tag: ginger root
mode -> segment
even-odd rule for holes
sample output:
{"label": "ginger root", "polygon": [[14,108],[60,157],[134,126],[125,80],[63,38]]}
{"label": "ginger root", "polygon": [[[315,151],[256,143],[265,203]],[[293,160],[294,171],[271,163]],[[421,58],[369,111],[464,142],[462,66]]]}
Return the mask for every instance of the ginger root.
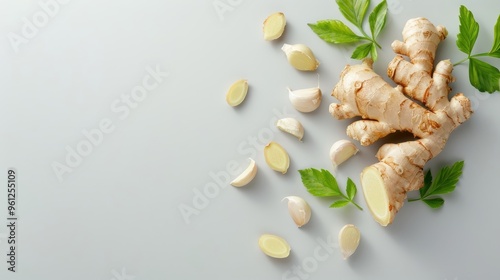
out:
{"label": "ginger root", "polygon": [[[344,119],[359,116],[363,119],[354,122],[347,127],[347,135],[366,146],[395,131],[406,131],[413,134],[416,140],[393,144],[383,144],[377,154],[378,162],[364,169],[361,174],[361,182],[365,200],[375,220],[383,226],[390,224],[406,199],[408,191],[417,190],[423,186],[424,180],[423,168],[426,163],[441,152],[452,131],[472,115],[470,100],[460,93],[449,99],[450,88],[449,83],[455,81],[451,73],[454,67],[449,60],[440,61],[434,69],[434,60],[437,46],[447,35],[446,29],[441,26],[436,27],[426,18],[415,18],[408,21],[403,30],[403,42],[396,41],[391,45],[397,56],[389,63],[387,74],[398,85],[395,89],[372,70],[372,60],[366,60],[360,65],[347,65],[341,73],[340,79],[331,94],[341,103],[331,103],[330,112],[336,119]],[[405,60],[402,55],[407,56],[411,61]]]}

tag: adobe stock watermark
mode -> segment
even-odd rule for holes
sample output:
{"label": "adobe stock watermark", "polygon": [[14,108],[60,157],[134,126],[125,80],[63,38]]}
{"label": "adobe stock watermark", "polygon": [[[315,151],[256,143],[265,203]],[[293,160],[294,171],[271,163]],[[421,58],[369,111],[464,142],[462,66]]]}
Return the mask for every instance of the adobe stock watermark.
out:
{"label": "adobe stock watermark", "polygon": [[[180,203],[178,209],[186,224],[191,224],[193,216],[199,216],[202,210],[206,209],[210,204],[212,200],[219,196],[220,192],[228,186],[231,180],[242,172],[242,168],[236,160],[231,160],[226,163],[224,170],[210,171],[207,175],[212,179],[200,188],[196,187],[192,189],[193,195],[191,201],[187,203]],[[237,152],[242,157],[256,158],[258,151],[262,151],[265,145],[273,139],[277,131],[276,124],[277,120],[284,117],[291,116],[286,110],[285,106],[281,111],[277,109],[273,109],[273,115],[269,121],[268,126],[261,129],[254,135],[249,136],[237,145]]]}
{"label": "adobe stock watermark", "polygon": [[311,275],[315,273],[318,269],[320,264],[325,262],[334,254],[339,252],[339,245],[336,240],[334,235],[332,234],[327,236],[326,240],[319,237],[316,240],[316,245],[313,250],[311,255],[302,259],[300,263],[294,265],[289,269],[283,273],[282,280],[300,280],[309,279]]}
{"label": "adobe stock watermark", "polygon": [[224,14],[232,12],[245,1],[243,0],[214,0],[212,3],[213,7],[219,18],[221,22],[225,19]]}
{"label": "adobe stock watermark", "polygon": [[135,278],[135,276],[127,274],[126,269],[123,267],[120,272],[116,271],[117,270],[112,270],[111,273],[113,276],[114,277],[109,280],[134,280]]}
{"label": "adobe stock watermark", "polygon": [[72,0],[43,0],[38,2],[39,9],[30,16],[32,17],[22,17],[22,26],[18,33],[14,32],[10,32],[6,35],[15,53],[18,53],[22,44],[27,44],[30,40],[34,38],[39,34],[40,30],[47,26],[52,18],[56,17],[59,13],[61,9],[62,5],[68,4]]}
{"label": "adobe stock watermark", "polygon": [[[65,174],[73,172],[75,168],[79,167],[82,163],[84,159],[92,153],[94,149],[103,143],[105,137],[116,129],[116,122],[111,118],[106,118],[101,119],[95,128],[82,130],[82,139],[73,145],[66,145],[65,149],[66,153],[63,161],[53,161],[51,165],[53,172],[60,182],[62,182]],[[154,67],[148,66],[145,70],[146,74],[142,77],[142,82],[131,89],[129,93],[125,93],[111,102],[110,107],[111,112],[115,114],[116,118],[121,121],[125,120],[131,113],[135,109],[150,96],[150,94],[162,84],[170,73],[161,70],[159,64]]]}

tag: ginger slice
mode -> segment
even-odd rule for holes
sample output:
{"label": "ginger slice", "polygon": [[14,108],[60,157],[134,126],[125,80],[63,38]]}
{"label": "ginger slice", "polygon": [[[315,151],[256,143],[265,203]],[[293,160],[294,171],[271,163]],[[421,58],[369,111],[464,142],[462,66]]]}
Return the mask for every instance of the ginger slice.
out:
{"label": "ginger slice", "polygon": [[279,12],[272,14],[264,21],[263,26],[264,39],[268,41],[275,40],[281,37],[285,29],[286,23],[286,19],[284,14],[280,12]]}
{"label": "ginger slice", "polygon": [[226,101],[229,105],[234,107],[239,105],[243,102],[246,97],[248,90],[248,84],[247,80],[242,79],[235,82],[231,85],[226,95]]}
{"label": "ginger slice", "polygon": [[258,244],[261,250],[267,255],[274,258],[285,258],[289,256],[291,250],[290,246],[286,240],[278,236],[270,234],[264,234],[259,237]]}
{"label": "ginger slice", "polygon": [[288,154],[282,146],[275,142],[269,142],[264,148],[264,154],[266,162],[273,170],[280,172],[285,175],[289,167],[290,161]]}

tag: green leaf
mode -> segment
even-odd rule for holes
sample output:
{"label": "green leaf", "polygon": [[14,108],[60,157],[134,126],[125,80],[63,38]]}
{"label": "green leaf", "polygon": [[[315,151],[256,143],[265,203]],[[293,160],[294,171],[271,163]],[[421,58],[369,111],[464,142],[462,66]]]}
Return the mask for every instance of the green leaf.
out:
{"label": "green leaf", "polygon": [[370,2],[369,0],[336,0],[340,11],[347,20],[354,24],[357,28],[362,28],[362,24],[367,10],[369,6]]}
{"label": "green leaf", "polygon": [[308,192],[315,196],[325,197],[332,196],[340,196],[341,194],[337,182],[333,176],[329,171],[321,169],[321,171],[313,168],[308,168],[310,169],[299,170],[303,184],[307,188]]}
{"label": "green leaf", "polygon": [[369,16],[369,23],[372,36],[372,39],[374,39],[378,37],[378,36],[385,26],[387,17],[387,4],[385,0],[384,0],[376,6]]}
{"label": "green leaf", "polygon": [[500,57],[500,14],[499,17],[498,16],[497,21],[494,27],[494,40],[493,45],[489,53],[491,55],[489,56]]}
{"label": "green leaf", "polygon": [[444,194],[452,192],[455,188],[460,176],[462,175],[462,170],[464,165],[464,161],[459,161],[454,163],[451,167],[447,166],[443,167],[438,173],[436,177],[429,188],[422,197],[424,199],[429,196],[433,195]]}
{"label": "green leaf", "polygon": [[374,62],[377,61],[378,57],[377,48],[376,50],[376,45],[372,43],[371,50],[370,55],[371,53],[371,57]]}
{"label": "green leaf", "polygon": [[443,199],[438,197],[438,198],[427,199],[423,199],[423,203],[424,202],[429,206],[432,208],[439,208],[444,205],[444,201]]}
{"label": "green leaf", "polygon": [[309,169],[298,170],[301,176],[302,181],[308,192],[315,196],[326,197],[331,197],[338,196],[342,198],[341,200],[335,202],[330,206],[335,208],[342,207],[350,203],[357,207],[359,210],[363,210],[360,206],[353,201],[353,199],[356,194],[357,190],[355,185],[353,181],[348,177],[346,189],[347,196],[342,193],[339,188],[336,180],[332,174],[328,170],[322,169],[320,170],[312,168],[307,168]]}
{"label": "green leaf", "polygon": [[371,52],[373,43],[367,43],[357,46],[353,53],[351,57],[353,59],[361,60],[368,56],[370,53]]}
{"label": "green leaf", "polygon": [[348,198],[352,201],[355,196],[357,192],[357,188],[354,182],[349,178],[347,180],[346,193]]}
{"label": "green leaf", "polygon": [[347,26],[342,22],[338,20],[321,20],[314,24],[308,24],[309,27],[322,39],[327,42],[336,44],[347,43],[351,43],[358,42],[364,38],[357,35]]}
{"label": "green leaf", "polygon": [[500,71],[495,67],[485,62],[475,58],[470,58],[469,65],[469,79],[471,84],[477,89],[482,92],[487,92],[492,93],[500,90]]}
{"label": "green leaf", "polygon": [[488,56],[498,58],[500,58],[500,50],[496,50],[498,51],[488,53]]}
{"label": "green leaf", "polygon": [[479,33],[479,24],[475,20],[472,12],[462,5],[460,8],[459,22],[460,20],[459,32],[456,43],[460,51],[465,52],[469,57],[471,53]]}
{"label": "green leaf", "polygon": [[415,201],[420,200],[424,202],[432,208],[437,208],[441,207],[444,203],[443,199],[439,197],[431,198],[427,198],[430,196],[449,193],[455,190],[457,184],[460,176],[462,175],[462,170],[464,165],[464,161],[457,161],[451,166],[446,166],[441,169],[433,181],[432,175],[430,170],[425,174],[424,181],[424,186],[419,190],[420,194],[420,198],[416,199],[410,199],[407,201]]}
{"label": "green leaf", "polygon": [[341,192],[339,188],[338,184],[335,178],[328,170],[322,169],[321,170],[322,177],[325,183],[332,191],[336,193],[336,195],[341,195]]}
{"label": "green leaf", "polygon": [[432,181],[432,175],[431,170],[428,170],[426,174],[425,173],[424,181],[424,185],[419,191],[421,197],[424,197],[426,192],[427,192],[431,185]]}
{"label": "green leaf", "polygon": [[330,205],[330,208],[341,208],[349,204],[351,202],[348,200],[343,199],[341,200],[336,201]]}

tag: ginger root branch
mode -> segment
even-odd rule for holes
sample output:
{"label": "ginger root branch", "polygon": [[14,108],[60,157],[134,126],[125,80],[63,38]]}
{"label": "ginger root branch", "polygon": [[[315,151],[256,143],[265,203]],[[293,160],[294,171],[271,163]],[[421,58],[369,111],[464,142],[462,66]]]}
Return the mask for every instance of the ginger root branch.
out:
{"label": "ginger root branch", "polygon": [[[372,61],[366,60],[360,65],[347,65],[342,72],[339,81],[332,92],[333,96],[341,102],[330,104],[330,112],[337,120],[359,116],[363,118],[348,126],[347,134],[364,145],[369,145],[395,131],[406,131],[411,133],[418,139],[397,144],[384,144],[377,154],[379,162],[365,168],[361,174],[361,181],[366,202],[375,220],[384,226],[392,223],[396,214],[404,203],[408,191],[417,190],[423,186],[424,176],[423,169],[425,164],[442,151],[452,131],[472,115],[470,100],[460,93],[449,99],[450,88],[448,84],[454,80],[452,73],[453,67],[449,60],[440,61],[434,68],[435,53],[439,43],[446,38],[447,32],[443,26],[435,26],[425,18],[416,18],[408,21],[403,31],[403,42],[395,41],[392,46],[396,56],[389,64],[387,74],[398,86],[393,88],[372,70]],[[409,62],[402,57],[407,55]]]}

